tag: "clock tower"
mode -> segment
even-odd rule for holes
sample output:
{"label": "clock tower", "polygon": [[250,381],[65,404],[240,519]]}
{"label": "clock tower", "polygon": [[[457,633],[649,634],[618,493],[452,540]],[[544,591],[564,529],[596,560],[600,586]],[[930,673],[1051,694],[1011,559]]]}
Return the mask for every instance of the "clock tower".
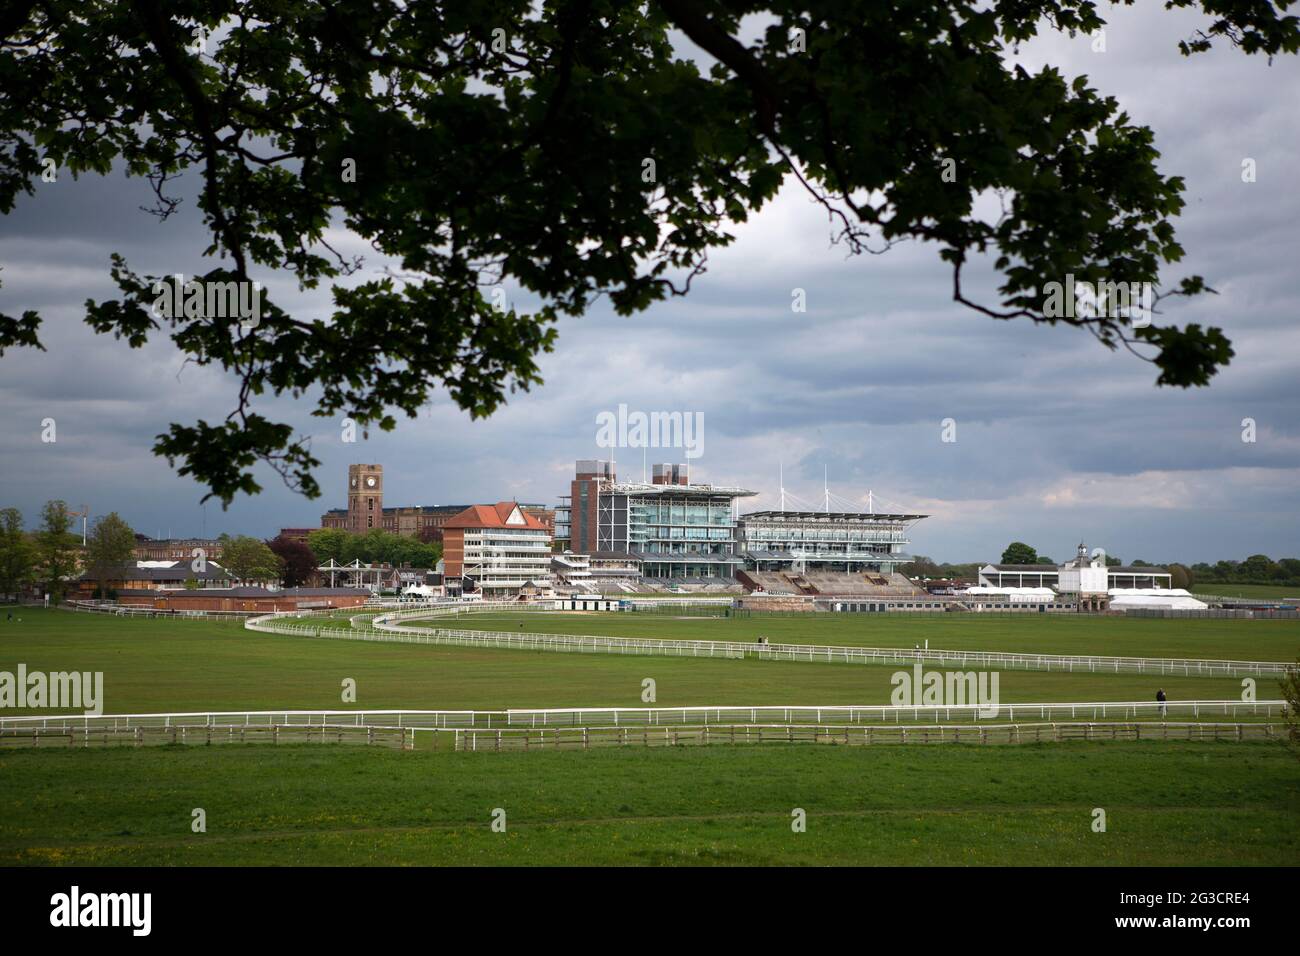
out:
{"label": "clock tower", "polygon": [[364,533],[372,528],[382,527],[383,469],[380,464],[353,464],[348,466],[348,530],[357,533]]}

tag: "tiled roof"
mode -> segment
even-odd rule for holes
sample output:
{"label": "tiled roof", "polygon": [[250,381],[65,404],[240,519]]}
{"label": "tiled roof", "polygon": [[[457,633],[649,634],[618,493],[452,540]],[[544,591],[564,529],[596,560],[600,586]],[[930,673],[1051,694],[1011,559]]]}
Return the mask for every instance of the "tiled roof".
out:
{"label": "tiled roof", "polygon": [[[546,525],[536,517],[524,511],[523,506],[511,501],[489,505],[472,505],[448,521],[443,525],[444,529],[511,528],[539,530],[547,530]],[[508,523],[508,520],[517,508],[522,522]]]}
{"label": "tiled roof", "polygon": [[[208,559],[206,571],[193,571],[190,561],[186,560],[173,562],[169,567],[148,567],[128,566],[114,569],[107,575],[110,580],[150,581],[163,582],[173,581],[182,582],[191,578],[199,581],[214,580],[228,580],[232,576],[214,561]],[[79,578],[84,581],[94,581],[98,579],[94,571],[88,571]]]}

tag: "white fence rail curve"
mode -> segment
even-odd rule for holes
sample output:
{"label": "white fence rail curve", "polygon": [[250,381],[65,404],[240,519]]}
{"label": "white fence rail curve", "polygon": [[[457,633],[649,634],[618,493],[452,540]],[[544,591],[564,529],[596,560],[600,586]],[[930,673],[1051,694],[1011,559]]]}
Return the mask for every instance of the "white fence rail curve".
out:
{"label": "white fence rail curve", "polygon": [[[410,626],[393,621],[419,620],[471,612],[466,605],[456,607],[424,608],[378,615],[367,626],[348,629],[296,623],[283,614],[250,619],[244,626],[254,631],[310,637],[559,652],[743,659],[908,666],[916,664],[968,668],[1107,674],[1130,673],[1158,676],[1202,676],[1206,677],[1283,676],[1294,664],[1286,662],[1126,657],[1091,655],[1053,655],[992,651],[866,647],[839,645],[806,645],[544,634],[522,631],[497,631]],[[477,610],[493,610],[503,606],[518,611],[522,605],[479,605]]]}

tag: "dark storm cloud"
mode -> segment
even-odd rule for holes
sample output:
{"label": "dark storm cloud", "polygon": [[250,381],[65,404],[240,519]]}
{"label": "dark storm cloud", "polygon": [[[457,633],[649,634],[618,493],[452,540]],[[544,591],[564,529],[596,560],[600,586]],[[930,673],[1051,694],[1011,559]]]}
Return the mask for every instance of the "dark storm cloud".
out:
{"label": "dark storm cloud", "polygon": [[[1197,560],[1254,553],[1296,554],[1300,540],[1299,315],[1300,200],[1292,181],[1300,130],[1292,93],[1300,76],[1295,57],[1266,61],[1226,49],[1184,60],[1174,46],[1205,18],[1145,5],[1108,11],[1107,52],[1093,53],[1087,38],[1045,37],[1019,51],[1026,69],[1051,61],[1068,77],[1082,73],[1156,132],[1162,172],[1185,176],[1187,208],[1176,226],[1187,258],[1165,270],[1168,283],[1198,272],[1221,294],[1170,303],[1159,320],[1220,325],[1232,337],[1237,356],[1208,389],[1155,389],[1155,368],[1123,351],[1107,352],[1082,330],[993,321],[951,302],[951,277],[932,247],[904,243],[884,255],[849,259],[830,242],[825,214],[792,184],[759,216],[735,228],[736,244],[716,252],[688,298],[666,301],[633,318],[617,317],[601,301],[583,318],[561,320],[558,350],[540,360],[546,385],[515,395],[493,419],[473,423],[441,395],[416,418],[352,446],[341,442],[339,421],[314,418],[312,399],[266,398],[257,409],[312,436],[325,497],[307,502],[262,470],[265,493],[230,508],[198,507],[202,491],[148,451],[169,422],[219,421],[235,406],[234,382],[218,370],[188,366],[166,339],[134,351],[83,326],[84,299],[111,297],[108,253],[120,250],[139,274],[193,273],[212,267],[199,256],[206,239],[192,201],[193,180],[171,187],[188,200],[166,224],[138,210],[153,203],[147,183],[115,177],[45,185],[0,224],[0,311],[43,310],[48,353],[16,351],[0,359],[0,504],[20,505],[31,520],[48,496],[89,503],[94,515],[115,509],[146,533],[244,531],[268,536],[282,526],[313,525],[323,509],[344,503],[343,475],[349,461],[383,462],[389,504],[459,503],[508,497],[552,503],[566,489],[574,458],[610,456],[596,445],[596,415],[625,403],[632,409],[698,411],[705,415],[705,455],[691,466],[697,479],[742,484],[761,492],[753,507],[775,507],[780,468],[790,491],[820,503],[824,473],[840,498],[883,501],[934,515],[915,529],[915,551],[946,559],[994,559],[1011,538],[1024,538],[1055,558],[1065,558],[1081,536],[1126,558]],[[264,276],[275,297],[307,316],[329,312],[328,289],[302,293],[281,276]],[[994,276],[976,264],[966,280],[985,302],[996,303]],[[360,239],[339,235],[335,244],[368,256],[362,282],[383,265]],[[640,476],[639,448],[614,451],[622,475]],[[40,421],[58,420],[58,444],[39,443]],[[649,449],[646,462],[681,459],[679,451]],[[1258,181],[1242,183],[1241,163],[1256,160]],[[941,442],[943,420],[956,421],[956,443]],[[1256,421],[1258,441],[1241,441],[1245,418]],[[806,292],[807,313],[790,310],[795,289]]]}

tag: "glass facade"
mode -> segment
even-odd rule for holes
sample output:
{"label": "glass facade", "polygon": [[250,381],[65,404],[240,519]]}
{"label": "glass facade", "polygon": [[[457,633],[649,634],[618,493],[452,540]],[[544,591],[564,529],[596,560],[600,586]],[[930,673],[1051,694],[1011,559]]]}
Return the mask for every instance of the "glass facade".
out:
{"label": "glass facade", "polygon": [[824,514],[793,512],[760,512],[740,518],[740,549],[748,568],[760,570],[878,571],[888,573],[912,557],[906,553],[908,526],[923,515]]}
{"label": "glass facade", "polygon": [[681,486],[680,490],[648,491],[616,487],[599,499],[599,551],[637,552],[643,559],[643,574],[650,578],[683,579],[712,578],[730,579],[741,562],[737,555],[736,536],[732,502],[737,495]]}

